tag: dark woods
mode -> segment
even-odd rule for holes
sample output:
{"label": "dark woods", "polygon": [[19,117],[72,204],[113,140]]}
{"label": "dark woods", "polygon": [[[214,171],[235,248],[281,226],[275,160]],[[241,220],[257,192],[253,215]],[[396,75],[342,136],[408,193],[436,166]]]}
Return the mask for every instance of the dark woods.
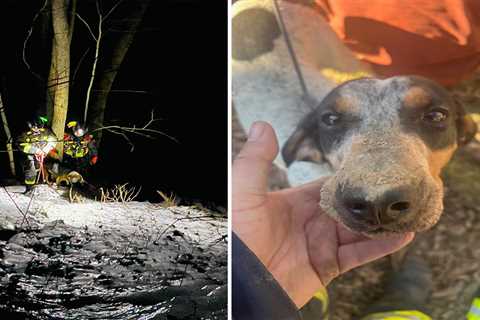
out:
{"label": "dark woods", "polygon": [[[53,111],[58,100],[65,99],[63,88],[68,88],[68,108],[65,120],[85,121],[90,130],[114,126],[132,128],[145,126],[153,116],[157,120],[148,128],[162,133],[149,132],[153,139],[123,131],[97,130],[93,135],[100,140],[98,161],[88,176],[89,181],[98,185],[109,185],[128,182],[132,185],[142,186],[141,200],[160,201],[156,191],[173,192],[183,198],[198,199],[226,205],[227,195],[227,2],[219,1],[77,0],[20,1],[8,0],[0,3],[2,40],[0,65],[1,93],[12,136],[16,137],[27,129],[27,121],[32,121],[41,115],[48,115],[49,121],[60,121]],[[55,12],[50,7],[55,4],[67,4],[65,34],[55,32],[60,27],[54,26]],[[11,178],[7,153],[1,152],[0,157],[0,178],[4,181]],[[0,130],[0,150],[6,150],[6,137],[2,126]],[[17,180],[21,181],[20,158],[16,150]],[[52,61],[56,61],[58,68],[52,77]],[[62,41],[71,47],[66,51],[60,46]],[[84,112],[88,95],[88,113]],[[100,35],[98,21],[102,21]]]}

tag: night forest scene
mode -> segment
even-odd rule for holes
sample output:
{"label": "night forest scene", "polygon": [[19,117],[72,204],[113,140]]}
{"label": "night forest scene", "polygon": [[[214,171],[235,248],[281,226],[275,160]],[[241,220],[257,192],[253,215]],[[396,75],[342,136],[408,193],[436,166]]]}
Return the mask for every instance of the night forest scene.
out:
{"label": "night forest scene", "polygon": [[227,2],[190,0],[7,0],[0,3],[3,45],[0,65],[0,318],[5,319],[227,319],[227,137]]}

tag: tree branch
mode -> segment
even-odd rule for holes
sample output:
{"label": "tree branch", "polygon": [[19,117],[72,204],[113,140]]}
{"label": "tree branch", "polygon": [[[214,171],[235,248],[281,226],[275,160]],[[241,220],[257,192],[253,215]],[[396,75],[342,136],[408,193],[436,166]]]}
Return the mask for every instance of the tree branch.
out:
{"label": "tree branch", "polygon": [[104,17],[104,20],[105,22],[108,18],[116,9],[123,1],[124,0],[119,0],[110,10]]}
{"label": "tree branch", "polygon": [[76,77],[82,63],[85,58],[90,50],[90,48],[87,48],[87,49],[80,59],[74,72],[73,75],[71,82],[75,82]]}
{"label": "tree branch", "polygon": [[113,125],[101,127],[89,132],[92,133],[98,131],[104,130],[111,133],[122,136],[127,142],[131,147],[130,151],[133,152],[135,146],[134,145],[128,136],[127,133],[148,138],[150,139],[154,139],[154,136],[150,135],[149,133],[161,135],[166,137],[177,143],[179,141],[173,137],[158,130],[150,128],[152,124],[158,121],[162,120],[154,118],[154,114],[152,109],[150,120],[142,127],[138,127],[134,126],[132,127],[128,127],[117,125]]}
{"label": "tree branch", "polygon": [[81,17],[78,13],[75,13],[75,15],[87,28],[90,34],[95,41],[97,41],[97,39],[92,30],[90,26],[86,21],[86,20]]}
{"label": "tree branch", "polygon": [[87,121],[87,118],[90,98],[93,85],[95,77],[95,73],[97,65],[99,54],[100,46],[102,35],[102,26],[103,18],[100,9],[99,5],[99,1],[97,0],[96,2],[97,10],[99,18],[98,31],[98,35],[96,39],[96,46],[94,60],[92,68],[91,76],[89,84],[87,91],[85,106],[84,115],[84,123],[88,122]]}
{"label": "tree branch", "polygon": [[43,5],[39,11],[37,12],[32,21],[31,27],[29,29],[27,33],[27,37],[25,39],[23,44],[22,55],[23,62],[31,73],[40,80],[43,80],[41,76],[32,70],[30,65],[27,60],[26,55],[26,47],[29,40],[33,32],[33,29],[36,21],[40,15],[45,9],[48,3],[48,0],[45,0],[44,4]]}

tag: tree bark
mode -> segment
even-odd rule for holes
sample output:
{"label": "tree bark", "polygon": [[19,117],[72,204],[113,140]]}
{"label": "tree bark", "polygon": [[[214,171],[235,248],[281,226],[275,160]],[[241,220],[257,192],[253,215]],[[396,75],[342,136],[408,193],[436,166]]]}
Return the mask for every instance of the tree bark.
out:
{"label": "tree bark", "polygon": [[45,6],[45,10],[40,14],[38,19],[39,37],[39,52],[42,52],[45,59],[50,59],[50,63],[41,64],[41,68],[39,73],[41,77],[46,79],[44,91],[45,97],[45,104],[43,114],[47,116],[49,125],[51,124],[53,113],[53,90],[49,87],[54,83],[50,83],[55,78],[52,74],[52,64],[55,62],[53,48],[53,29],[51,17],[51,5],[50,0],[47,0],[47,4]]}
{"label": "tree bark", "polygon": [[53,116],[54,111],[55,91],[57,84],[58,86],[57,71],[56,64],[57,56],[56,52],[57,50],[54,41],[52,41],[51,52],[51,61],[49,73],[48,78],[46,94],[46,114],[49,122],[51,123]]}
{"label": "tree bark", "polygon": [[[104,55],[99,63],[97,75],[93,88],[90,100],[89,112],[87,118],[87,125],[90,130],[94,130],[103,126],[105,112],[109,93],[111,89],[120,66],[134,38],[136,32],[148,6],[149,1],[139,1],[130,12],[129,16],[122,24],[122,28],[125,32],[118,38],[113,40],[107,41],[108,45],[112,47],[111,54],[106,56],[104,51]],[[99,146],[102,135],[102,131],[98,130],[96,137],[97,146]]]}
{"label": "tree bark", "polygon": [[0,111],[1,117],[7,140],[7,144],[6,144],[8,156],[9,158],[10,169],[13,177],[17,176],[16,175],[15,165],[13,152],[12,143],[12,138],[7,119],[5,109],[2,98],[0,92]]}
{"label": "tree bark", "polygon": [[49,89],[53,97],[53,106],[52,129],[59,141],[57,144],[57,150],[61,161],[63,153],[63,137],[68,108],[69,90],[70,58],[70,34],[67,11],[68,5],[68,1],[62,0],[52,0],[51,6],[52,8],[52,19],[54,35],[52,47],[52,61],[49,78]]}

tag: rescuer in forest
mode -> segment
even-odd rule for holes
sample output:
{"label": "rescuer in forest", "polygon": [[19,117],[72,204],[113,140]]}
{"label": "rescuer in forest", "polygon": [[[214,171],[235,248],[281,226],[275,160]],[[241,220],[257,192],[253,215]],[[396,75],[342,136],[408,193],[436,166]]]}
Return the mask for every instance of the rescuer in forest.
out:
{"label": "rescuer in forest", "polygon": [[31,191],[36,183],[39,182],[41,174],[43,182],[47,181],[44,169],[44,162],[49,153],[53,151],[57,142],[57,138],[50,128],[45,126],[47,119],[41,116],[38,123],[28,123],[29,130],[21,135],[17,140],[20,150],[27,156],[24,165],[24,182],[26,186],[25,194]]}
{"label": "rescuer in forest", "polygon": [[96,164],[98,158],[95,140],[91,134],[87,133],[87,129],[76,121],[71,121],[67,123],[67,128],[64,135],[64,160],[63,158],[64,165],[70,169],[75,170],[82,174],[85,174],[89,167]]}

